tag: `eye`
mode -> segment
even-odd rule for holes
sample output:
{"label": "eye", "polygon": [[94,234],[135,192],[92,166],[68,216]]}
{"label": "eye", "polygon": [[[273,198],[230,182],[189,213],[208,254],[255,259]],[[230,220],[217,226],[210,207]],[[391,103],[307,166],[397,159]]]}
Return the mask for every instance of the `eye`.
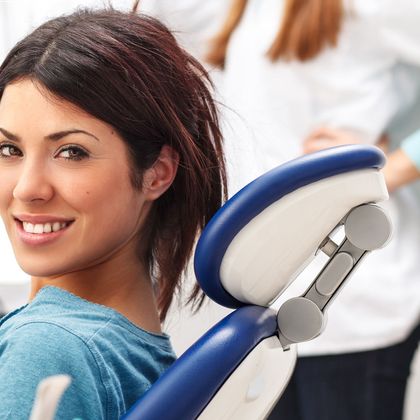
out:
{"label": "eye", "polygon": [[6,143],[4,144],[0,144],[0,158],[10,159],[10,158],[22,156],[22,152],[17,147],[12,144],[8,144]]}
{"label": "eye", "polygon": [[60,150],[59,151],[56,156],[67,160],[79,161],[81,160],[89,157],[89,153],[82,148],[78,146],[73,145],[69,145],[64,147]]}

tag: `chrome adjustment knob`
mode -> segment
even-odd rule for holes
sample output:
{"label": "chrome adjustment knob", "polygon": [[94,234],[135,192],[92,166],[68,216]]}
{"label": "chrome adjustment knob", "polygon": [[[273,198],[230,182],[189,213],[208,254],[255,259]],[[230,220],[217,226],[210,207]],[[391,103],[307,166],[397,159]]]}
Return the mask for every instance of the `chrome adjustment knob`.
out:
{"label": "chrome adjustment knob", "polygon": [[350,243],[356,247],[362,249],[369,251],[381,248],[389,242],[392,232],[392,225],[389,217],[384,209],[374,204],[366,204],[354,208],[348,215],[344,224],[345,230],[345,234]]}

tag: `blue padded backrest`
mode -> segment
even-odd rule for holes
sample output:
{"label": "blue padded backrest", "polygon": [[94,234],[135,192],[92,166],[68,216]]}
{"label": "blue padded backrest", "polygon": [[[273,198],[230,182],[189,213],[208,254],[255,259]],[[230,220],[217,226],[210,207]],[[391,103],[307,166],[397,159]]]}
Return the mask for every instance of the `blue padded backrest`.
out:
{"label": "blue padded backrest", "polygon": [[251,350],[259,343],[266,338],[277,334],[277,325],[276,312],[270,309],[256,306],[244,306],[226,317],[210,330],[191,347],[154,383],[152,387],[127,413],[122,419],[127,420],[169,420],[192,419],[198,416],[225,381]]}
{"label": "blue padded backrest", "polygon": [[348,145],[328,149],[300,157],[274,169],[253,181],[235,195],[219,210],[206,227],[201,236],[196,249],[194,265],[197,278],[203,290],[211,299],[224,306],[234,308],[240,307],[244,304],[233,297],[224,289],[220,279],[219,272],[223,257],[230,243],[242,228],[266,208],[282,197],[300,188],[312,183],[329,177],[347,172],[371,168],[379,169],[385,165],[385,155],[377,148],[372,146]]}

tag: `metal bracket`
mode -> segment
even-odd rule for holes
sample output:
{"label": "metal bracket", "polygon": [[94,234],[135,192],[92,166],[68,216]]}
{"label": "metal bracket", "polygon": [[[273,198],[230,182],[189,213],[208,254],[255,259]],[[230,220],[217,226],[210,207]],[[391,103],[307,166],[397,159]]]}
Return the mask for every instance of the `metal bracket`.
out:
{"label": "metal bracket", "polygon": [[330,257],[321,271],[302,296],[293,298],[285,302],[280,308],[277,315],[280,342],[286,350],[290,344],[311,340],[322,332],[326,324],[326,310],[360,263],[370,251],[383,247],[390,239],[392,232],[392,227],[389,217],[381,207],[373,204],[365,204],[352,209],[343,220],[345,231],[345,239],[338,246],[329,236],[323,241],[319,249]]}

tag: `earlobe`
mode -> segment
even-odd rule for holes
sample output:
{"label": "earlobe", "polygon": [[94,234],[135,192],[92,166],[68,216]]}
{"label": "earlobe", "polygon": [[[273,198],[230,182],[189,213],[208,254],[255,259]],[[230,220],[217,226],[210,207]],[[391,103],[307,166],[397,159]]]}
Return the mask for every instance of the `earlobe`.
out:
{"label": "earlobe", "polygon": [[163,146],[159,155],[152,167],[146,170],[143,177],[143,190],[148,200],[153,201],[160,197],[171,185],[176,175],[179,162],[179,154],[169,146]]}

